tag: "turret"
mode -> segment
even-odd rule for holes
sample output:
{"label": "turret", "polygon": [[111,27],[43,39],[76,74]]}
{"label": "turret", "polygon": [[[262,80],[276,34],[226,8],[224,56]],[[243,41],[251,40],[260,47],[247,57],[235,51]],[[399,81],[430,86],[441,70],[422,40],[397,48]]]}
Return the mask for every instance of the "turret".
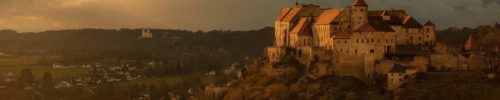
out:
{"label": "turret", "polygon": [[351,7],[351,20],[352,30],[354,30],[367,23],[368,23],[368,6],[364,0],[356,0],[352,6]]}
{"label": "turret", "polygon": [[301,6],[300,5],[299,1],[297,0],[296,0],[295,5],[297,7]]}
{"label": "turret", "polygon": [[435,24],[430,21],[426,22],[426,24],[424,25],[425,31],[426,33],[430,33],[434,32],[435,28]]}
{"label": "turret", "polygon": [[435,43],[436,35],[435,31],[436,29],[435,24],[430,21],[429,21],[425,23],[424,26],[424,32],[426,35],[425,37],[427,41],[426,43],[433,44]]}

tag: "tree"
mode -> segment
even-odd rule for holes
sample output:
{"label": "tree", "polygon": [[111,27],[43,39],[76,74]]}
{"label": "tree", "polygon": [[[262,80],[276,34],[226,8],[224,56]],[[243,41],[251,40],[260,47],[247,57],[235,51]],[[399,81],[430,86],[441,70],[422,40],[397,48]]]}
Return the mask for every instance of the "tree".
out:
{"label": "tree", "polygon": [[46,87],[53,87],[53,81],[52,76],[50,72],[45,72],[43,76],[43,85]]}
{"label": "tree", "polygon": [[20,85],[27,86],[28,84],[28,86],[32,84],[34,80],[33,75],[31,69],[22,69],[21,72],[19,79]]}
{"label": "tree", "polygon": [[43,86],[40,91],[43,96],[44,99],[50,99],[48,100],[55,99],[56,99],[56,95],[58,95],[53,91],[56,91],[54,86],[52,76],[50,72],[45,72],[43,76],[42,85]]}
{"label": "tree", "polygon": [[500,66],[500,49],[497,45],[496,47],[490,48],[487,49],[486,54],[486,63],[488,66],[487,70],[494,72],[497,71]]}

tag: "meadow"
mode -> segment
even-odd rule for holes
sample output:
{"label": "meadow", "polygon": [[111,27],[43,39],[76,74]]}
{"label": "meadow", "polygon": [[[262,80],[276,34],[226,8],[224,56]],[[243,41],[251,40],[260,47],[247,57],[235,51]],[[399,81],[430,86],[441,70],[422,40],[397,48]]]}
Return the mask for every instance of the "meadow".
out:
{"label": "meadow", "polygon": [[59,80],[68,79],[76,76],[80,73],[86,72],[87,70],[86,69],[76,68],[55,69],[50,66],[46,65],[42,65],[38,64],[38,61],[39,57],[33,56],[0,56],[0,74],[11,72],[18,76],[21,70],[26,68],[31,70],[34,76],[35,80],[41,80],[42,77],[45,72],[49,72],[52,74],[52,78],[55,80]]}

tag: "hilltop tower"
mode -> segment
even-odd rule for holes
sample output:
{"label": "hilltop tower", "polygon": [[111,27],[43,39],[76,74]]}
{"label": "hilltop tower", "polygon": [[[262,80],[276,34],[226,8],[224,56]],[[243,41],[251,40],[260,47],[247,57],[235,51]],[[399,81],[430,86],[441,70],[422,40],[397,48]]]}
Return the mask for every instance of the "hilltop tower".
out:
{"label": "hilltop tower", "polygon": [[356,0],[352,6],[351,7],[351,26],[351,30],[354,30],[358,28],[367,23],[368,23],[368,6],[364,0]]}
{"label": "hilltop tower", "polygon": [[153,34],[150,30],[149,28],[144,28],[142,29],[141,30],[141,34],[140,39],[149,38],[153,38]]}

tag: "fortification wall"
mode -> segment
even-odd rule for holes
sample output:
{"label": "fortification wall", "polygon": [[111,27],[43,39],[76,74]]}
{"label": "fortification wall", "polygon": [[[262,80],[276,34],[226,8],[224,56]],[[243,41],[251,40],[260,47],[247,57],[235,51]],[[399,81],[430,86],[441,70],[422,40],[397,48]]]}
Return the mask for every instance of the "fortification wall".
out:
{"label": "fortification wall", "polygon": [[375,66],[375,69],[377,73],[382,74],[387,74],[394,66],[396,62],[395,60],[380,60],[379,62],[378,60]]}
{"label": "fortification wall", "polygon": [[352,76],[361,79],[365,79],[365,62],[364,64],[365,59],[361,57],[351,56],[336,56],[335,60],[334,61],[334,74],[340,76]]}
{"label": "fortification wall", "polygon": [[465,57],[461,55],[443,54],[433,54],[435,55],[431,55],[431,65],[437,69],[435,70],[449,70],[453,71],[458,70],[480,70],[482,65],[483,66],[484,66],[484,62],[482,62],[482,58],[483,59],[481,56],[472,56],[468,58]]}
{"label": "fortification wall", "polygon": [[427,72],[427,67],[429,64],[429,57],[427,56],[416,56],[412,59],[414,60],[408,61],[398,61],[398,64],[405,66],[413,66],[417,67],[419,73],[420,72]]}

